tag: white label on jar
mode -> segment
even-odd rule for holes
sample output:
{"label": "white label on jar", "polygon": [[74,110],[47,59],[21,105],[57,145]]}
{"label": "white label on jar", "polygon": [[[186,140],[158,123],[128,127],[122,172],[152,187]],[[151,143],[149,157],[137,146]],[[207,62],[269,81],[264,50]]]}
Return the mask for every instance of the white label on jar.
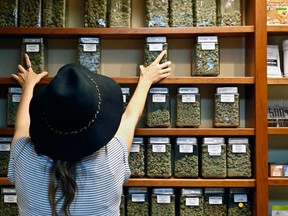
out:
{"label": "white label on jar", "polygon": [[149,51],[162,51],[163,49],[163,44],[159,43],[160,44],[155,43],[157,44],[149,44]]}
{"label": "white label on jar", "polygon": [[222,94],[221,97],[220,101],[223,102],[228,102],[230,103],[233,102],[231,103],[235,102],[235,95],[233,94]]}
{"label": "white label on jar", "polygon": [[97,50],[97,45],[95,44],[83,44],[83,51],[86,52],[96,52]]}
{"label": "white label on jar", "polygon": [[21,95],[12,95],[12,102],[19,103],[21,99]]}
{"label": "white label on jar", "polygon": [[223,197],[209,197],[209,204],[214,205],[221,205],[223,203],[222,198]]}
{"label": "white label on jar", "polygon": [[247,194],[235,194],[234,197],[234,202],[238,202],[236,203],[241,202],[247,202],[248,198],[247,199]]}
{"label": "white label on jar", "polygon": [[221,145],[208,145],[208,152],[210,156],[220,156],[221,154]]}
{"label": "white label on jar", "polygon": [[17,195],[4,195],[4,203],[17,203]]}
{"label": "white label on jar", "polygon": [[126,96],[126,95],[123,95],[123,102],[126,103],[126,99],[127,101]]}
{"label": "white label on jar", "polygon": [[27,44],[26,47],[26,52],[39,52],[40,51],[40,47],[39,44]]}
{"label": "white label on jar", "polygon": [[157,203],[171,203],[171,199],[170,195],[157,195]]}
{"label": "white label on jar", "polygon": [[10,151],[11,147],[10,149],[10,144],[0,144],[0,151]]}
{"label": "white label on jar", "polygon": [[132,194],[132,202],[145,202],[145,194]]}
{"label": "white label on jar", "polygon": [[165,103],[166,101],[166,95],[160,94],[153,94],[152,97],[152,102]]}
{"label": "white label on jar", "polygon": [[199,198],[186,198],[186,202],[185,205],[188,206],[199,206]]}
{"label": "white label on jar", "polygon": [[132,152],[136,153],[140,152],[140,145],[136,144],[132,144],[131,147],[130,152]]}
{"label": "white label on jar", "polygon": [[152,145],[152,152],[165,153],[166,151],[166,145]]}
{"label": "white label on jar", "polygon": [[193,153],[193,145],[186,145],[182,144],[180,145],[179,146],[179,152],[182,153]]}
{"label": "white label on jar", "polygon": [[194,95],[182,95],[182,102],[187,103],[194,103],[196,100],[196,96]]}
{"label": "white label on jar", "polygon": [[215,50],[215,43],[202,43],[201,45],[201,49],[204,50]]}
{"label": "white label on jar", "polygon": [[232,145],[232,152],[235,153],[246,153],[246,145]]}

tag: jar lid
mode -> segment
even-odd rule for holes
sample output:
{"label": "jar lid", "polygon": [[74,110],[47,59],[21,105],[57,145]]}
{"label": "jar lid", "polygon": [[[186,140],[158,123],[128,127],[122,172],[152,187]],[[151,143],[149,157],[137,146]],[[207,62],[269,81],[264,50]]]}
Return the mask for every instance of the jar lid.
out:
{"label": "jar lid", "polygon": [[204,137],[203,140],[203,144],[225,144],[225,139],[222,137]]}
{"label": "jar lid", "polygon": [[147,188],[145,187],[131,187],[128,189],[128,193],[131,194],[136,194],[145,193],[146,195],[147,191]]}
{"label": "jar lid", "polygon": [[169,93],[169,89],[164,87],[154,87],[150,88],[150,89],[149,93],[153,93],[151,94],[158,93],[165,94]]}
{"label": "jar lid", "polygon": [[148,140],[149,144],[169,144],[170,142],[170,138],[168,137],[150,137]]}
{"label": "jar lid", "polygon": [[250,193],[250,190],[247,188],[230,188],[229,191],[230,194],[246,194]]}
{"label": "jar lid", "polygon": [[241,137],[243,138],[228,138],[228,143],[231,144],[249,144],[249,142],[248,138],[247,138]]}
{"label": "jar lid", "polygon": [[154,193],[152,194],[160,194],[167,195],[165,194],[170,195],[174,194],[174,189],[172,188],[154,188],[152,192]]}
{"label": "jar lid", "polygon": [[2,187],[1,190],[1,194],[5,195],[4,194],[16,195],[16,191],[15,187]]}
{"label": "jar lid", "polygon": [[31,44],[38,43],[43,43],[43,38],[23,38],[22,41],[22,43],[33,43]]}
{"label": "jar lid", "polygon": [[79,38],[79,43],[80,43],[95,44],[93,43],[98,44],[99,44],[99,38],[97,37],[83,37]]}
{"label": "jar lid", "polygon": [[149,43],[166,43],[167,41],[166,36],[148,36],[150,37],[146,37],[146,42]]}
{"label": "jar lid", "polygon": [[20,87],[9,87],[8,89],[8,93],[13,94],[14,93],[18,94],[22,94],[22,88]]}
{"label": "jar lid", "polygon": [[122,94],[130,94],[130,88],[126,87],[123,87],[121,88]]}
{"label": "jar lid", "polygon": [[197,43],[218,43],[218,37],[216,36],[198,36],[197,39]]}
{"label": "jar lid", "polygon": [[194,137],[177,137],[176,139],[176,143],[179,144],[197,144],[197,139]]}
{"label": "jar lid", "polygon": [[142,137],[134,137],[133,140],[132,144],[140,144],[144,143],[144,138]]}
{"label": "jar lid", "polygon": [[225,189],[223,188],[205,188],[205,194],[212,194],[225,193]]}
{"label": "jar lid", "polygon": [[199,88],[197,87],[182,87],[178,88],[178,93],[187,94],[195,94],[199,93]]}
{"label": "jar lid", "polygon": [[202,195],[202,189],[200,188],[184,188],[182,189],[181,190],[181,194],[184,195]]}
{"label": "jar lid", "polygon": [[12,137],[0,137],[0,142],[3,143],[10,143],[12,141]]}
{"label": "jar lid", "polygon": [[217,89],[217,93],[220,94],[227,94],[225,93],[230,94],[234,94],[238,93],[238,88],[236,87],[218,87]]}

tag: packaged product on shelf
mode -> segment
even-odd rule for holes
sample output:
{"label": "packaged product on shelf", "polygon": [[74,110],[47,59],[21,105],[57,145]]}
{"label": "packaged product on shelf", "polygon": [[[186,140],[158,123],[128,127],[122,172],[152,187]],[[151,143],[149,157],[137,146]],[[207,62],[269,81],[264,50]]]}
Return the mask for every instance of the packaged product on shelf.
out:
{"label": "packaged product on shelf", "polygon": [[227,201],[226,197],[225,190],[224,188],[205,188],[204,197],[203,212],[205,213],[202,215],[217,215],[222,216],[227,215]]}
{"label": "packaged product on shelf", "polygon": [[[281,69],[280,66],[280,62],[279,49],[278,45],[267,45],[267,77],[282,77]],[[285,66],[285,61],[284,64]]]}
{"label": "packaged product on shelf", "polygon": [[275,25],[288,24],[288,0],[267,0],[267,25]]}
{"label": "packaged product on shelf", "polygon": [[[284,77],[288,77],[288,40],[284,40],[282,41],[283,57],[283,63],[284,63],[283,65],[284,69],[283,73]],[[278,51],[278,58],[279,56],[279,49]],[[279,62],[277,63],[280,63],[280,60],[278,60]]]}
{"label": "packaged product on shelf", "polygon": [[43,27],[66,27],[66,0],[43,0]]}
{"label": "packaged product on shelf", "polygon": [[132,188],[128,188],[127,203],[127,212],[126,216],[133,216],[138,215],[145,216],[149,216],[149,205],[147,189],[146,187],[130,187]]}
{"label": "packaged product on shelf", "polygon": [[98,37],[81,37],[83,38],[79,38],[78,51],[78,63],[86,67],[92,72],[101,74],[101,48],[100,41]]}
{"label": "packaged product on shelf", "polygon": [[172,176],[172,150],[169,137],[150,137],[148,141],[147,152],[147,176],[153,178],[168,178]]}
{"label": "packaged product on shelf", "polygon": [[169,89],[164,87],[152,87],[149,92],[147,102],[147,109],[146,123],[148,127],[170,127],[171,123],[171,116],[170,118],[171,113],[170,102],[170,98]]}
{"label": "packaged product on shelf", "polygon": [[145,1],[146,13],[146,23],[147,27],[169,27],[169,0],[147,0]]}
{"label": "packaged product on shelf", "polygon": [[228,215],[239,216],[251,216],[252,214],[252,204],[250,194],[250,192],[248,188],[231,188],[229,189],[228,200]]}
{"label": "packaged product on shelf", "polygon": [[220,73],[220,65],[219,54],[218,37],[216,36],[198,36],[197,38],[196,53],[196,68],[195,75],[198,76],[218,76]]}
{"label": "packaged product on shelf", "polygon": [[284,164],[286,165],[283,165],[283,171],[282,174],[283,172],[283,177],[288,177],[288,164]]}
{"label": "packaged product on shelf", "polygon": [[216,0],[195,0],[194,5],[194,25],[198,27],[209,26],[216,26],[216,17],[217,11]]}
{"label": "packaged product on shelf", "polygon": [[275,163],[269,163],[269,176],[272,177],[282,177],[283,175],[283,165]]}
{"label": "packaged product on shelf", "polygon": [[110,0],[108,11],[109,28],[110,27],[131,27],[131,14],[132,16],[131,9],[131,0]]}
{"label": "packaged product on shelf", "polygon": [[226,146],[225,141],[223,137],[204,137],[202,147],[202,155],[201,173],[203,178],[224,178],[227,176],[226,159]]}
{"label": "packaged product on shelf", "polygon": [[120,216],[126,216],[126,210],[125,205],[126,207],[126,201],[125,203],[126,199],[124,194],[121,195],[121,200],[119,208],[120,214]]}
{"label": "packaged product on shelf", "polygon": [[175,210],[175,198],[174,189],[172,188],[155,188],[152,190],[151,199],[151,215],[165,215],[174,216],[176,215]]}
{"label": "packaged product on shelf", "polygon": [[217,127],[238,127],[240,124],[240,100],[239,96],[238,89],[237,87],[218,87],[215,95],[214,116],[214,126]]}
{"label": "packaged product on shelf", "polygon": [[[167,50],[167,52],[168,54],[168,47],[167,38],[164,36],[148,36],[150,37],[146,37],[146,41],[144,47],[144,66],[146,67],[152,63],[156,58],[163,50]],[[167,53],[161,60],[160,63],[163,63],[167,61],[168,59],[168,55]]]}
{"label": "packaged product on shelf", "polygon": [[12,137],[0,137],[0,177],[7,177],[9,161],[10,157],[10,152],[11,148],[10,146],[12,139]]}
{"label": "packaged product on shelf", "polygon": [[18,13],[19,15],[19,27],[41,27],[42,17],[42,0],[32,0],[34,1],[28,0],[20,0],[19,3]]}
{"label": "packaged product on shelf", "polygon": [[217,21],[217,25],[222,26],[240,26],[242,22],[241,5],[241,0],[218,0],[218,4]]}
{"label": "packaged product on shelf", "polygon": [[181,87],[177,89],[179,90],[178,91],[176,103],[176,126],[179,127],[199,127],[201,123],[201,112],[200,99],[199,88],[197,87]]}
{"label": "packaged product on shelf", "polygon": [[19,215],[19,212],[17,204],[17,197],[15,187],[3,187],[1,188],[0,207],[0,215],[10,216],[15,216]]}
{"label": "packaged product on shelf", "polygon": [[144,141],[143,137],[134,137],[133,140],[129,156],[129,164],[131,172],[131,177],[144,177],[145,175],[145,169],[146,165],[145,160],[145,150]]}
{"label": "packaged product on shelf", "polygon": [[124,110],[125,110],[131,98],[130,89],[131,88],[126,87],[122,87],[121,90],[122,90],[123,100]]}
{"label": "packaged product on shelf", "polygon": [[200,188],[185,188],[181,189],[180,202],[179,201],[180,208],[179,206],[181,216],[202,216],[203,214],[203,198],[202,189]]}
{"label": "packaged product on shelf", "polygon": [[288,214],[288,205],[272,205],[272,215],[270,216],[287,216]]}
{"label": "packaged product on shelf", "polygon": [[190,0],[170,0],[170,26],[173,27],[189,27],[193,26],[193,2]]}
{"label": "packaged product on shelf", "polygon": [[18,25],[18,0],[3,0],[1,1],[0,2],[1,13],[0,20],[0,26],[5,27],[17,27]]}
{"label": "packaged product on shelf", "polygon": [[22,42],[21,51],[21,65],[23,65],[27,67],[24,55],[26,53],[28,54],[31,62],[31,65],[35,73],[40,73],[44,71],[45,70],[46,56],[44,42],[43,38],[23,38]]}
{"label": "packaged product on shelf", "polygon": [[251,155],[251,149],[248,138],[240,137],[238,138],[230,138],[228,139],[227,152],[227,175],[228,177],[237,178],[249,178],[252,176]]}
{"label": "packaged product on shelf", "polygon": [[22,93],[22,91],[21,87],[9,87],[8,90],[7,99],[6,122],[7,126],[14,126],[15,124],[15,122],[16,114],[21,97]]}
{"label": "packaged product on shelf", "polygon": [[84,3],[84,26],[87,27],[107,27],[107,18],[106,20],[107,14],[107,10],[108,0],[85,0]]}
{"label": "packaged product on shelf", "polygon": [[177,137],[176,139],[174,167],[174,175],[175,177],[184,178],[198,178],[199,176],[199,164],[198,160],[199,160],[198,150],[197,139],[193,137]]}

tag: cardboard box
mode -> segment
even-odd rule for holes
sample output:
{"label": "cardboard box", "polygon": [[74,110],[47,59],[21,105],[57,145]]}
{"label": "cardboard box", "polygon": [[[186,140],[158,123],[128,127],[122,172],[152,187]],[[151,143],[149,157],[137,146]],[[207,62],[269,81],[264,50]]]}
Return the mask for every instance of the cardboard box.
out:
{"label": "cardboard box", "polygon": [[279,25],[288,24],[288,0],[267,0],[267,25]]}

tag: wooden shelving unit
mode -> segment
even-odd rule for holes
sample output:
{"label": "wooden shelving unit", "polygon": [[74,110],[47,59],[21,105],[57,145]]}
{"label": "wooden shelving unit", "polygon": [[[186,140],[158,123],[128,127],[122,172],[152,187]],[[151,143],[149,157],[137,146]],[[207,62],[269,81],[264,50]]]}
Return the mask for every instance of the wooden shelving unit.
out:
{"label": "wooden shelving unit", "polygon": [[269,176],[268,181],[269,186],[288,186],[288,178],[280,178],[270,177]]}

